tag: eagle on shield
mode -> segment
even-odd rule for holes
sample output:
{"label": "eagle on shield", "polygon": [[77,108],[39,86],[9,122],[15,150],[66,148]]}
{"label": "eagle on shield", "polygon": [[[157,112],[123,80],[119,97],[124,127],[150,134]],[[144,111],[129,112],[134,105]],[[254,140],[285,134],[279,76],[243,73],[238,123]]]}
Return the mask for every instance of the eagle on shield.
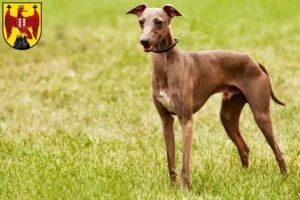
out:
{"label": "eagle on shield", "polygon": [[[8,9],[5,16],[5,23],[7,38],[8,40],[10,37],[12,32],[12,28],[17,28],[20,32],[22,34],[26,34],[27,38],[29,39],[33,39],[33,36],[36,40],[37,39],[38,33],[38,29],[40,25],[40,18],[39,14],[36,10],[37,6],[35,5],[33,6],[34,10],[34,14],[32,16],[24,17],[22,13],[24,12],[28,12],[28,10],[25,11],[24,6],[25,5],[19,5],[17,12],[17,16],[15,17],[10,14],[10,10],[11,6],[9,4],[7,7]],[[29,28],[32,28],[32,34],[29,29]]]}

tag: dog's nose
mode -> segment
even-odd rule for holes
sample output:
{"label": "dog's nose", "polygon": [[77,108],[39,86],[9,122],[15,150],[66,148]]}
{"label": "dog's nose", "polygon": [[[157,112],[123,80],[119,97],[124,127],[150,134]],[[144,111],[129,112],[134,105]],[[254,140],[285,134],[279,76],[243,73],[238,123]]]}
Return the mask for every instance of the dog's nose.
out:
{"label": "dog's nose", "polygon": [[142,40],[140,41],[143,46],[150,46],[150,44],[149,40]]}

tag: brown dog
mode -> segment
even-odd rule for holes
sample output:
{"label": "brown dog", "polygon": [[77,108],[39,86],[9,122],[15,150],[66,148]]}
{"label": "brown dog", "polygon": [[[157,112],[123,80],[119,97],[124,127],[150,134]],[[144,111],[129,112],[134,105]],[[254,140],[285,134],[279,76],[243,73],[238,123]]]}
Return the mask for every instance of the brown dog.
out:
{"label": "brown dog", "polygon": [[249,103],[256,122],[273,151],[277,160],[282,174],[286,175],[287,171],[285,162],[281,152],[275,140],[273,132],[269,109],[270,101],[270,95],[277,104],[285,105],[276,98],[272,90],[269,76],[264,66],[255,61],[245,54],[231,51],[221,51],[185,52],[180,51],[175,47],[179,39],[175,39],[170,26],[171,19],[175,16],[182,16],[182,14],[170,5],[166,5],[162,8],[148,8],[146,4],[141,4],[126,13],[138,15],[142,33],[140,40],[145,52],[151,52],[153,65],[152,82],[153,101],[162,120],[164,140],[166,145],[169,174],[172,181],[176,181],[175,152],[174,132],[173,127],[174,119],[172,115],[177,115],[183,130],[183,146],[182,171],[181,175],[182,179],[182,186],[185,190],[189,185],[190,154],[191,149],[193,122],[193,113],[197,112],[205,103],[210,96],[216,93],[223,92],[222,104],[220,115],[222,123],[228,135],[236,146],[240,156],[243,167],[248,167],[248,162],[249,148],[241,136],[239,128],[239,119],[241,111],[245,103]]}

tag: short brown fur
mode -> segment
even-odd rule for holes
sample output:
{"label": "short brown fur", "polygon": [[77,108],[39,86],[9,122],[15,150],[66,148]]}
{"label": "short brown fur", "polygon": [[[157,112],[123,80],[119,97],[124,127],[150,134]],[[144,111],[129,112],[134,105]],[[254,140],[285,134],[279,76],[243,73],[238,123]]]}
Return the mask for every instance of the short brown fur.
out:
{"label": "short brown fur", "polygon": [[[241,111],[245,103],[249,103],[256,122],[273,151],[278,162],[281,173],[287,175],[286,165],[283,157],[274,137],[270,113],[270,95],[277,104],[285,105],[276,98],[273,92],[268,74],[264,66],[258,63],[245,54],[232,51],[217,50],[197,52],[189,52],[179,51],[176,47],[164,53],[151,53],[153,66],[152,77],[152,93],[153,101],[160,116],[162,121],[164,138],[166,146],[168,166],[170,178],[172,182],[176,181],[177,173],[175,163],[175,146],[173,125],[174,121],[173,115],[177,116],[183,131],[183,146],[182,169],[181,175],[182,179],[182,187],[187,190],[190,180],[190,158],[192,138],[193,120],[193,113],[197,112],[205,103],[211,95],[219,92],[223,92],[222,104],[220,114],[221,120],[227,134],[236,146],[240,156],[243,167],[248,167],[248,161],[249,149],[242,137],[239,128],[239,119]],[[158,8],[149,8],[144,4],[129,11],[128,14],[135,14],[139,17],[142,34],[140,39],[145,51],[160,51],[168,48],[174,44],[175,39],[170,26],[171,19],[175,16],[182,16],[182,14],[170,5],[165,5],[162,9]],[[168,111],[158,99],[161,97],[160,91],[164,91],[171,99],[174,112]]]}

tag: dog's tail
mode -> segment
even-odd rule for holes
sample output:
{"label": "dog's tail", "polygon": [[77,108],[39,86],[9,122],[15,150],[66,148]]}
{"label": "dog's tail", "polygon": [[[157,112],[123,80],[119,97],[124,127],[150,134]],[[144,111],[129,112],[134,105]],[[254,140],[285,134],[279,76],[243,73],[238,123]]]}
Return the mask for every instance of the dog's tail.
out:
{"label": "dog's tail", "polygon": [[[274,101],[278,104],[284,106],[285,104],[285,103],[279,100],[275,95],[273,91],[273,90],[271,85],[271,96]],[[263,72],[267,74],[269,77],[269,75],[265,67],[260,63],[258,63],[258,64]]]}

